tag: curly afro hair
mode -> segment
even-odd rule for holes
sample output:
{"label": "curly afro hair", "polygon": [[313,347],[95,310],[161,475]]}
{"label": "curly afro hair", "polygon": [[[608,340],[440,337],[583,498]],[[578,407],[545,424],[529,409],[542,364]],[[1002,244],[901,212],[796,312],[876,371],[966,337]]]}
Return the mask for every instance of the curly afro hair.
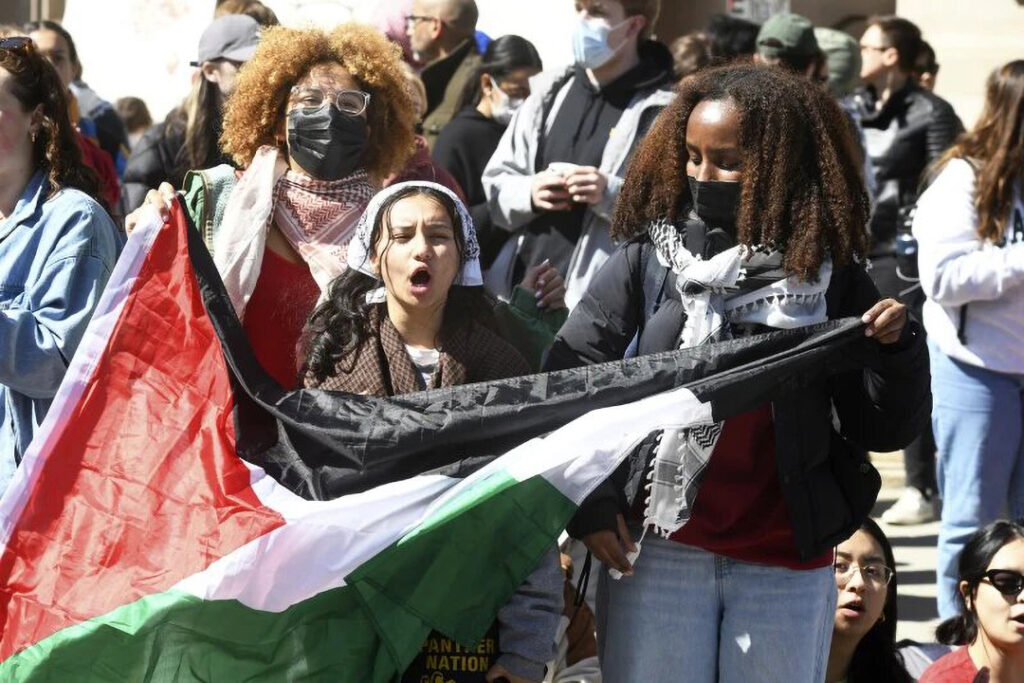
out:
{"label": "curly afro hair", "polygon": [[611,232],[615,239],[627,239],[645,231],[648,223],[659,218],[675,219],[687,215],[692,203],[687,182],[686,124],[695,107],[702,101],[731,100],[739,110],[742,159],[742,197],[737,219],[738,241],[748,246],[769,245],[783,252],[786,271],[807,281],[814,278],[827,255],[839,266],[867,253],[867,225],[869,205],[861,173],[862,165],[851,122],[828,93],[808,80],[774,67],[733,65],[699,71],[681,82],[676,99],[662,112],[635,153],[617,203]]}
{"label": "curly afro hair", "polygon": [[317,29],[268,28],[264,31],[255,55],[240,71],[236,88],[226,104],[221,142],[224,152],[231,155],[241,167],[247,166],[262,145],[280,145],[278,138],[286,113],[286,102],[291,88],[315,65],[327,62],[339,62],[371,96],[367,114],[370,133],[362,165],[377,181],[402,168],[414,149],[414,111],[400,63],[400,50],[372,28],[348,22],[328,32]]}

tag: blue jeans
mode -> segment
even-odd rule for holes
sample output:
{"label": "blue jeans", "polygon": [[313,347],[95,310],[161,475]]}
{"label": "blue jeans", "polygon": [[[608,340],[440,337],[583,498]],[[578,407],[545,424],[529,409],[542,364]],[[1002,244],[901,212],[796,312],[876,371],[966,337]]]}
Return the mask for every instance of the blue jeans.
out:
{"label": "blue jeans", "polygon": [[647,534],[633,576],[614,581],[603,570],[599,571],[597,628],[603,680],[616,683],[747,683],[758,681],[786,683],[820,683],[824,678],[835,614],[837,591],[832,568],[801,571],[742,562]]}
{"label": "blue jeans", "polygon": [[940,618],[946,619],[956,615],[957,565],[960,552],[972,534],[982,526],[1003,516],[1005,507],[1013,518],[1024,516],[1024,444],[1022,440],[1022,377],[988,370],[957,361],[942,353],[935,344],[929,342],[933,400],[932,419],[938,453],[937,468],[937,484],[943,503],[939,536],[938,579],[938,605]]}

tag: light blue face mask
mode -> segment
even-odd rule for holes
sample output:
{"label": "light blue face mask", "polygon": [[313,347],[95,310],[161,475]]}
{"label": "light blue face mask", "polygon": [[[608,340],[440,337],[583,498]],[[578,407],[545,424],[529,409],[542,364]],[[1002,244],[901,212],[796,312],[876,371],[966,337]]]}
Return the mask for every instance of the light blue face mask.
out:
{"label": "light blue face mask", "polygon": [[613,27],[608,26],[604,21],[581,19],[577,23],[573,35],[573,51],[576,64],[584,68],[591,69],[598,68],[609,61],[618,49],[610,46],[608,40],[609,34],[627,21],[628,19]]}

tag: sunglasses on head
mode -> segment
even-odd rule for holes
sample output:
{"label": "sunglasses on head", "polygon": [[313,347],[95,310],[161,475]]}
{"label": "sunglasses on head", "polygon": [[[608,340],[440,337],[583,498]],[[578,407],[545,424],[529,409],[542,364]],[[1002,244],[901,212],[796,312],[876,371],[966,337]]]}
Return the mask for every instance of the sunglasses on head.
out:
{"label": "sunglasses on head", "polygon": [[23,55],[28,54],[32,45],[32,41],[29,37],[23,36],[17,36],[13,37],[0,39],[0,50],[4,50]]}
{"label": "sunglasses on head", "polygon": [[1014,570],[992,569],[984,573],[981,581],[987,580],[993,587],[1003,595],[1017,597],[1024,588],[1024,574]]}

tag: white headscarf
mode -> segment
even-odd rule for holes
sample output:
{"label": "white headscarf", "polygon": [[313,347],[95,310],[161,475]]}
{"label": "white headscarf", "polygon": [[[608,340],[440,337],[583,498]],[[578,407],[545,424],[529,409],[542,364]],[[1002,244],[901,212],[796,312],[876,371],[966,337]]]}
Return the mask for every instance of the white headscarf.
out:
{"label": "white headscarf", "polygon": [[[473,222],[467,208],[455,193],[440,184],[424,181],[409,181],[395,184],[381,191],[373,197],[356,226],[356,230],[348,249],[348,266],[381,281],[380,275],[374,271],[370,257],[374,252],[374,247],[371,243],[372,231],[380,213],[391,197],[410,188],[421,188],[433,190],[443,194],[451,199],[455,206],[463,234],[463,243],[461,255],[462,266],[453,284],[463,286],[483,286],[483,281],[479,259],[480,250]],[[366,294],[368,302],[384,302],[386,289],[382,286]]]}

